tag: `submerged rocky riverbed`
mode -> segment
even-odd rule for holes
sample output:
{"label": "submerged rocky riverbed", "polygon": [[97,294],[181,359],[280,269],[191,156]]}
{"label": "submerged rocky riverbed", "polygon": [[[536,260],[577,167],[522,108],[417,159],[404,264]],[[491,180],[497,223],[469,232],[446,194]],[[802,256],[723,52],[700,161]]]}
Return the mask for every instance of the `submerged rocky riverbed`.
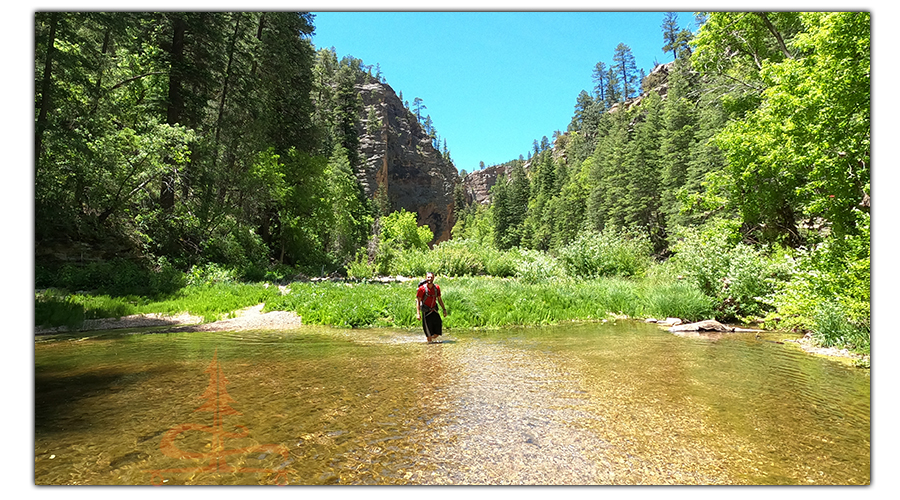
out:
{"label": "submerged rocky riverbed", "polygon": [[[606,323],[448,332],[442,344],[428,345],[418,330],[340,329],[306,326],[274,330],[180,331],[174,326],[38,336],[35,341],[35,484],[824,484],[867,484],[869,480],[869,373],[757,339],[748,332],[715,339],[678,337],[657,327],[632,320],[613,320]],[[236,411],[219,417],[203,411],[204,395],[219,393],[218,403]],[[227,467],[208,468],[219,448],[222,461]],[[173,445],[195,456],[171,456]],[[210,394],[214,379],[226,382]]]}

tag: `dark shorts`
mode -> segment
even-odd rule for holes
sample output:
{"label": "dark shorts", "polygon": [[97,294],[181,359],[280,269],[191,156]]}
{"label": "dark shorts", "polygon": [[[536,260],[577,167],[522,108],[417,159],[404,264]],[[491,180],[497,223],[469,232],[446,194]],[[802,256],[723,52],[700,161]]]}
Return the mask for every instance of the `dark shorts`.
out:
{"label": "dark shorts", "polygon": [[442,319],[437,310],[430,312],[425,312],[423,309],[422,325],[423,323],[423,330],[426,336],[442,335]]}

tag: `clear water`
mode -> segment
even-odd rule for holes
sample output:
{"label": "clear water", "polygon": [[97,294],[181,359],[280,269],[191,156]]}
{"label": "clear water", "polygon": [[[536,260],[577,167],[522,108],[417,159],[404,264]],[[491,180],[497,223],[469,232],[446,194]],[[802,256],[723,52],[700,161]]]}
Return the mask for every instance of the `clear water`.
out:
{"label": "clear water", "polygon": [[870,373],[740,333],[716,340],[675,336],[651,325],[621,320],[614,324],[590,324],[535,328],[451,332],[442,344],[429,345],[419,332],[382,329],[352,330],[306,327],[293,331],[164,334],[145,331],[37,338],[35,342],[35,484],[870,484]]}

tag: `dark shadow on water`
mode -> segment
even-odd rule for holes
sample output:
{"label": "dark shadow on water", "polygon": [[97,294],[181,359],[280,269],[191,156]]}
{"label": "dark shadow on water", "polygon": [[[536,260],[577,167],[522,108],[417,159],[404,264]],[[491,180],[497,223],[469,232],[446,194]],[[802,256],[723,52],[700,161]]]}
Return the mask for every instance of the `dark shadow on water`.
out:
{"label": "dark shadow on water", "polygon": [[68,376],[61,374],[36,372],[34,382],[34,431],[36,435],[90,428],[95,423],[86,417],[87,413],[80,411],[78,407],[85,399],[93,396],[117,392],[135,384],[141,383],[151,376],[169,370],[166,368],[157,368],[152,370],[136,371],[129,371],[118,369],[99,370],[91,373]]}
{"label": "dark shadow on water", "polygon": [[81,332],[113,330],[132,330],[178,326],[182,324],[177,320],[137,315],[117,318],[93,319],[84,320],[80,323],[69,325],[49,326],[35,324],[35,336],[40,336],[68,334],[73,334]]}

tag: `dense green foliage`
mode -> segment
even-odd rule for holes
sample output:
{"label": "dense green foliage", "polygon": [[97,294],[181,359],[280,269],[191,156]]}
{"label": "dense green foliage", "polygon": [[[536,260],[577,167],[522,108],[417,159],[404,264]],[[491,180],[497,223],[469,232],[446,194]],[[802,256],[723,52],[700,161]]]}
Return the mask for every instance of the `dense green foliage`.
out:
{"label": "dense green foliage", "polygon": [[[65,246],[77,241],[100,251],[109,246],[137,261],[149,273],[161,257],[184,272],[193,265],[211,262],[238,268],[246,278],[261,279],[271,264],[289,264],[311,273],[339,269],[370,239],[375,215],[356,178],[361,102],[354,85],[376,79],[361,61],[348,56],[339,61],[332,50],[315,50],[310,41],[313,17],[305,12],[36,12],[35,17],[35,235],[38,246]],[[44,274],[63,272],[56,263],[40,261]]]}
{"label": "dense green foliage", "polygon": [[[137,259],[36,266],[36,287],[93,291],[103,305],[85,307],[79,294],[49,293],[36,298],[38,317],[66,318],[137,311],[115,297],[142,296],[158,299],[246,281],[289,281],[298,274],[340,273],[362,281],[384,275],[459,277],[446,297],[461,314],[449,321],[453,326],[483,326],[604,317],[607,312],[732,320],[762,319],[772,327],[811,330],[817,342],[868,351],[870,326],[870,14],[866,12],[716,12],[700,14],[696,33],[680,28],[671,12],[662,22],[662,43],[675,60],[643,77],[627,44],[616,45],[610,61],[590,67],[594,87],[578,94],[569,128],[535,140],[533,150],[503,165],[487,206],[465,206],[465,191],[457,186],[453,238],[429,248],[434,234],[410,212],[391,212],[384,192],[367,200],[355,175],[360,164],[360,133],[382,127],[373,108],[366,109],[356,87],[383,78],[358,59],[311,46],[312,15],[300,13],[79,13],[35,13],[35,236],[38,247],[79,242],[133,249]],[[386,324],[409,327],[413,313],[406,285],[366,285],[337,292],[336,284],[302,285],[289,296],[266,299],[267,307],[298,310],[308,321],[350,326]],[[438,149],[442,141],[418,96],[409,110]],[[505,297],[489,306],[493,293]]]}
{"label": "dense green foliage", "polygon": [[[453,232],[454,238],[490,234],[497,249],[542,249],[559,258],[569,275],[600,276],[612,267],[619,275],[640,274],[650,265],[644,244],[612,255],[598,241],[621,232],[640,236],[663,265],[652,271],[695,286],[714,304],[714,314],[721,319],[765,318],[771,326],[811,330],[821,342],[868,349],[870,268],[869,206],[870,186],[870,15],[865,12],[798,13],[794,12],[716,12],[700,15],[701,27],[695,34],[678,28],[675,15],[666,16],[662,25],[664,49],[673,53],[675,61],[644,79],[642,99],[633,99],[628,45],[617,45],[611,63],[598,62],[593,69],[594,92],[582,91],[576,98],[575,112],[566,134],[556,133],[553,147],[536,146],[525,165],[512,164],[509,177],[497,179],[490,210],[464,208]],[[618,267],[625,254],[639,261],[629,273]],[[655,89],[666,82],[664,99]]]}

